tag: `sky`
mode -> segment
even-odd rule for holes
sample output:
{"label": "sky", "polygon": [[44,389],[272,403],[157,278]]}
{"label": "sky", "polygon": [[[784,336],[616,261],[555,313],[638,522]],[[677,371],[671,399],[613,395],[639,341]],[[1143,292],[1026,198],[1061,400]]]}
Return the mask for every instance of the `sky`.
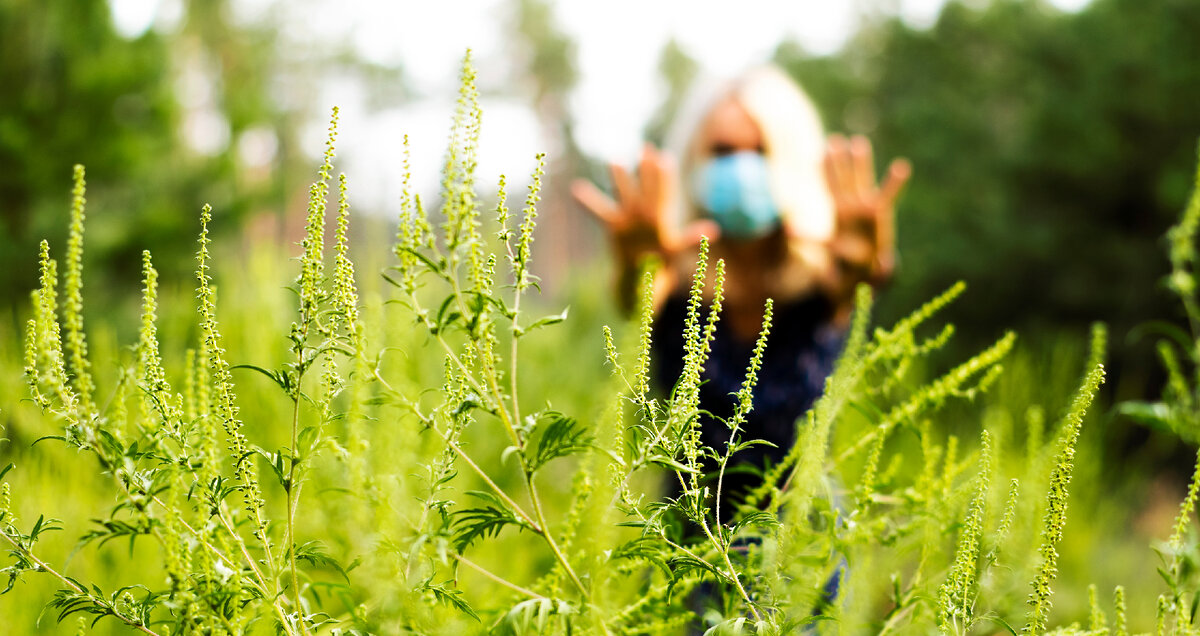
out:
{"label": "sky", "polygon": [[[417,98],[379,110],[368,109],[365,88],[335,80],[324,83],[313,110],[322,113],[336,103],[342,110],[340,153],[357,195],[369,208],[388,207],[399,198],[398,179],[403,135],[409,136],[415,182],[428,191],[435,184],[457,90],[458,72],[465,49],[471,48],[485,93],[479,174],[482,182],[494,182],[502,172],[517,182],[532,170],[535,153],[558,151],[542,134],[533,113],[517,98],[488,96],[494,78],[507,78],[510,40],[505,35],[509,4],[504,0],[236,0],[232,5],[239,20],[255,21],[270,15],[282,18],[286,38],[297,46],[314,41],[349,42],[364,59],[385,65],[399,65]],[[778,43],[789,37],[814,54],[835,53],[853,32],[865,11],[894,13],[918,28],[932,24],[946,0],[740,0],[735,7],[727,0],[562,0],[553,4],[558,26],[576,42],[579,82],[569,101],[577,123],[577,140],[585,152],[608,161],[631,162],[640,147],[642,129],[665,94],[655,71],[660,50],[672,38],[701,65],[702,73],[727,76],[767,59]],[[131,36],[179,18],[179,0],[110,0],[117,29]],[[323,150],[325,121],[315,121],[303,135],[314,158]],[[1069,12],[1082,8],[1089,0],[1053,0],[1049,3]],[[201,138],[212,138],[211,113],[200,112]]]}

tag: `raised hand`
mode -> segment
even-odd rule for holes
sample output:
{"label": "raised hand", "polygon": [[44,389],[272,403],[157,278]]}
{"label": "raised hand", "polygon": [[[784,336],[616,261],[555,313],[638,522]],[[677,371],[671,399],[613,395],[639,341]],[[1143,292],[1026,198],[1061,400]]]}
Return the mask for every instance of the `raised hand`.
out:
{"label": "raised hand", "polygon": [[675,197],[679,196],[677,170],[668,156],[648,144],[643,149],[636,176],[619,164],[611,164],[610,169],[616,195],[616,201],[587,180],[579,179],[572,184],[571,191],[577,201],[604,224],[612,241],[621,267],[636,269],[644,256],[655,255],[666,264],[678,252],[699,242],[701,235],[715,241],[720,230],[713,221],[695,221],[682,230],[675,228],[669,216]]}
{"label": "raised hand", "polygon": [[894,269],[894,206],[896,199],[911,175],[911,164],[904,158],[891,161],[881,186],[877,185],[870,142],[865,137],[856,135],[848,140],[840,135],[830,135],[824,160],[824,169],[836,216],[836,230],[831,246],[832,254],[854,280],[842,281],[848,289],[863,279],[878,283],[890,277]]}

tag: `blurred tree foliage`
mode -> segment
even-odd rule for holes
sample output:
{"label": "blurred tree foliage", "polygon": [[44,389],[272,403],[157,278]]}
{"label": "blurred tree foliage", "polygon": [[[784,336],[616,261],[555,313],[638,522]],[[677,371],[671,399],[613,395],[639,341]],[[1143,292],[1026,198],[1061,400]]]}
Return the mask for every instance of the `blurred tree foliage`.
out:
{"label": "blurred tree foliage", "polygon": [[[885,323],[961,278],[974,289],[951,320],[983,340],[1008,327],[1035,334],[1064,328],[1083,335],[1087,322],[1104,319],[1118,335],[1150,320],[1178,313],[1160,283],[1168,270],[1161,239],[1186,201],[1200,126],[1200,3],[1190,0],[1096,0],[1077,14],[1062,13],[1037,0],[999,0],[988,3],[949,2],[931,29],[916,29],[894,18],[873,21],[839,54],[815,59],[793,45],[780,46],[775,57],[818,101],[830,129],[865,133],[875,142],[879,159],[904,154],[912,159],[916,173],[897,213],[902,271],[884,298]],[[1141,367],[1150,361],[1125,356],[1119,339],[1113,362]],[[1143,340],[1135,349],[1150,351]]]}
{"label": "blurred tree foliage", "polygon": [[557,22],[553,3],[543,0],[514,0],[511,5],[511,54],[514,59],[512,85],[521,87],[543,127],[544,138],[556,140],[559,146],[546,157],[546,186],[542,193],[544,201],[540,210],[539,233],[542,238],[534,244],[534,269],[541,281],[540,286],[547,291],[561,290],[568,282],[563,265],[574,261],[586,261],[598,251],[597,230],[589,225],[592,221],[574,211],[569,189],[570,180],[590,168],[576,140],[574,119],[567,98],[579,79],[576,45]]}
{"label": "blurred tree foliage", "polygon": [[[89,0],[0,0],[0,129],[0,299],[19,303],[35,283],[36,242],[47,237],[55,249],[62,245],[73,163],[87,166],[89,215],[106,217],[104,222],[89,224],[87,259],[91,263],[87,291],[105,293],[112,281],[136,281],[143,247],[157,245],[156,262],[171,280],[188,280],[200,205],[211,202],[218,216],[237,218],[258,207],[282,200],[281,171],[260,165],[257,173],[240,164],[237,150],[244,134],[253,130],[277,167],[287,155],[289,136],[268,96],[273,46],[271,30],[234,25],[227,2],[185,2],[179,25],[165,33],[156,28],[129,39],[115,31],[108,3]],[[230,229],[234,224],[217,222],[217,228]]]}
{"label": "blurred tree foliage", "polygon": [[645,133],[648,140],[658,146],[662,146],[666,141],[666,137],[672,121],[682,108],[688,92],[699,73],[699,64],[673,39],[668,41],[660,52],[657,69],[659,75],[665,84],[666,96],[646,126]]}

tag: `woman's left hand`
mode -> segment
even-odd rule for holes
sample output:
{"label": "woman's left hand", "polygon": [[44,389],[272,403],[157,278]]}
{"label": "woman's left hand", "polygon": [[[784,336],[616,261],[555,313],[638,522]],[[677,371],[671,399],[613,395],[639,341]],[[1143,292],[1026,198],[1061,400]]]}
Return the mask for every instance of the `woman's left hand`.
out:
{"label": "woman's left hand", "polygon": [[848,140],[840,135],[830,135],[824,159],[824,171],[833,202],[836,222],[831,252],[842,275],[854,280],[843,280],[839,286],[852,290],[854,285],[864,280],[874,283],[883,282],[891,276],[895,266],[894,243],[894,207],[896,199],[911,175],[911,165],[906,159],[898,158],[891,162],[881,185],[877,184],[870,141],[857,134]]}

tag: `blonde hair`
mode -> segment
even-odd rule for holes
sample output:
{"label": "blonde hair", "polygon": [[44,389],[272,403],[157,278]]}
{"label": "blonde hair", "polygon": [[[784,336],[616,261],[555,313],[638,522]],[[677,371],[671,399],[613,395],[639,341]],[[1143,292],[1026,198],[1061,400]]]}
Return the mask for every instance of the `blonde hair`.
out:
{"label": "blonde hair", "polygon": [[[719,102],[732,97],[745,109],[761,130],[764,139],[771,191],[795,238],[810,242],[827,241],[833,237],[835,222],[833,203],[824,178],[822,164],[825,146],[824,128],[816,109],[806,94],[779,68],[772,66],[757,67],[735,79],[718,83],[709,81],[695,88],[667,138],[667,145],[680,159],[680,172],[683,179],[688,179],[702,151],[699,145],[698,133],[705,118]],[[678,229],[700,217],[701,211],[691,197],[690,188],[683,186],[672,220]]]}

